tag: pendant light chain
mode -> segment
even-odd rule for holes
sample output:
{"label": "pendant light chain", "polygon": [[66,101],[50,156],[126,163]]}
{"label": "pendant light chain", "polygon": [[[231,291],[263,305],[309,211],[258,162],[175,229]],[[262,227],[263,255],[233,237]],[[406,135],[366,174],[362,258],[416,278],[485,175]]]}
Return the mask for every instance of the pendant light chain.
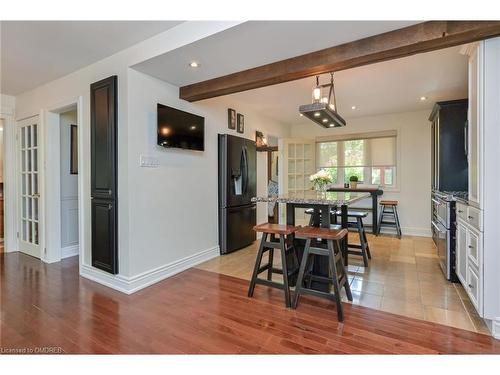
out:
{"label": "pendant light chain", "polygon": [[333,93],[333,103],[334,109],[336,112],[337,108],[336,103],[336,99],[334,83],[334,74],[335,73],[331,72],[331,85],[330,92],[329,103],[331,103],[331,96]]}

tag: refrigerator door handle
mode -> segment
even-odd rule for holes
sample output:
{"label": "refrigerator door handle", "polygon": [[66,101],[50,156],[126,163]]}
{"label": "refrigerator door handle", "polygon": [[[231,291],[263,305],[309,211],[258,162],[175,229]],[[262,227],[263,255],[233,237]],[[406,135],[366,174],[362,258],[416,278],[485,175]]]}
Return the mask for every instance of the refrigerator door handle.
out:
{"label": "refrigerator door handle", "polygon": [[248,161],[247,150],[246,146],[244,146],[242,151],[243,157],[243,164],[242,168],[243,172],[243,194],[246,194],[248,189]]}

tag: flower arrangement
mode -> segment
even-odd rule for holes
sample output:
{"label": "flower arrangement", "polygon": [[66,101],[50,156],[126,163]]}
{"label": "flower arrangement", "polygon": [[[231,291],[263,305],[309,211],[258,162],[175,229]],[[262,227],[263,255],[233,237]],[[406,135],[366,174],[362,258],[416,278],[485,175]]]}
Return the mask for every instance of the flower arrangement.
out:
{"label": "flower arrangement", "polygon": [[326,185],[332,183],[332,179],[328,172],[324,170],[321,170],[316,173],[310,176],[310,180],[313,184],[316,190],[320,191],[324,191]]}

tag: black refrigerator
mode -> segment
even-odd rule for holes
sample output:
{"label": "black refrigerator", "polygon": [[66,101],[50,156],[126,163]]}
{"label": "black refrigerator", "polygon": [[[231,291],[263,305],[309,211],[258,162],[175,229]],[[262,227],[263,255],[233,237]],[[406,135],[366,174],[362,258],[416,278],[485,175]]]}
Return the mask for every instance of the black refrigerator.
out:
{"label": "black refrigerator", "polygon": [[256,204],[251,202],[251,198],[256,196],[256,146],[254,141],[232,135],[218,134],[218,171],[219,181],[218,185],[219,195],[219,244],[221,254],[226,254],[248,246],[256,240],[256,233],[252,230],[256,223]]}

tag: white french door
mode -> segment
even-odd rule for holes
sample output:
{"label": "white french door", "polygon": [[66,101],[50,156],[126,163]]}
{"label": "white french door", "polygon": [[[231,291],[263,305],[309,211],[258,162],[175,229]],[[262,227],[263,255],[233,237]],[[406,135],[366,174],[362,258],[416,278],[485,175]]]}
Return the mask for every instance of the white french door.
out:
{"label": "white french door", "polygon": [[19,251],[41,259],[40,238],[41,229],[40,226],[40,218],[42,217],[40,211],[40,198],[39,163],[40,156],[39,151],[39,116],[35,116],[18,122],[17,127],[18,169],[18,213],[18,231]]}

